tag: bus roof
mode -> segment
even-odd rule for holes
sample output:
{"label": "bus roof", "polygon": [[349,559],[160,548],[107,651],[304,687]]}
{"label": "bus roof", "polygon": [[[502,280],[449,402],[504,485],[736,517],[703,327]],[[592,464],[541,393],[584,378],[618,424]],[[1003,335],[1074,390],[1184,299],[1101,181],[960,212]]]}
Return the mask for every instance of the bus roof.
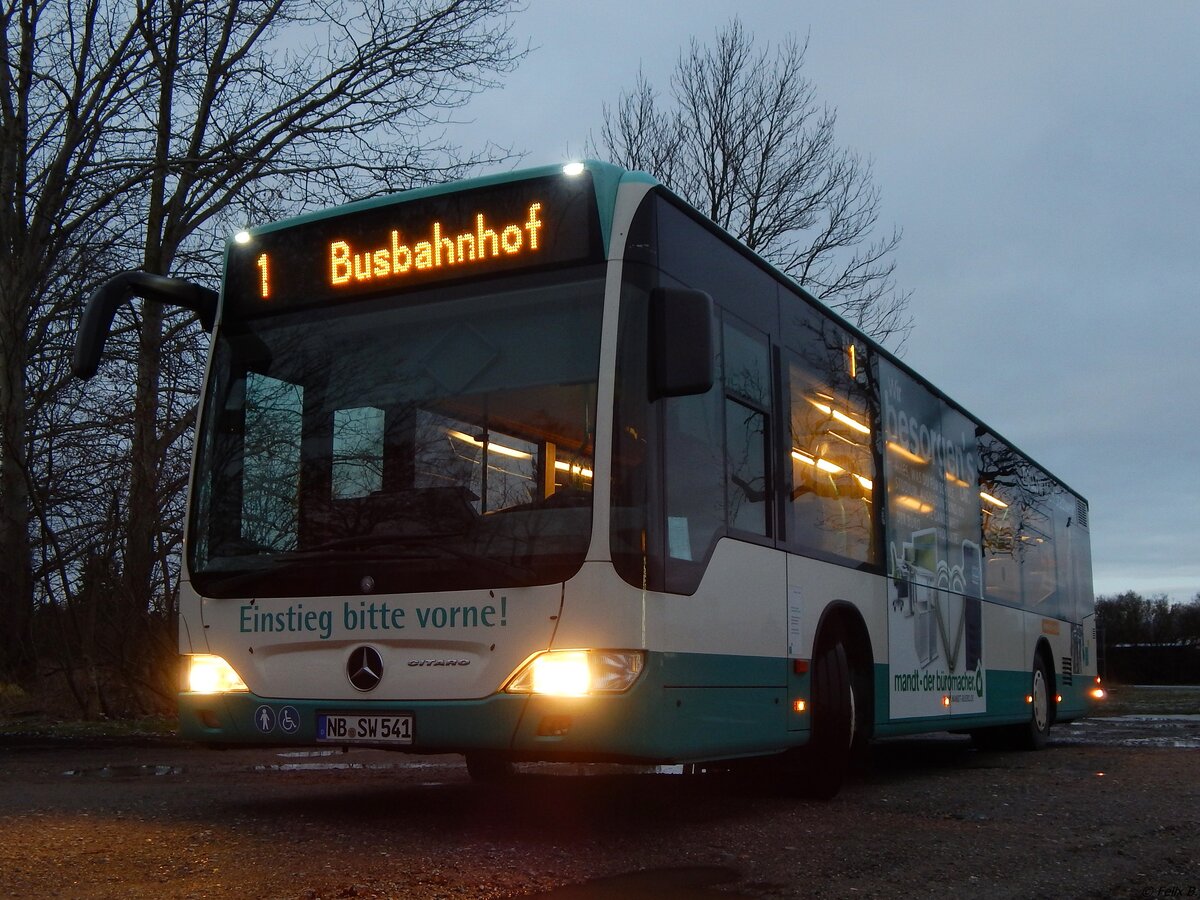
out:
{"label": "bus roof", "polygon": [[[376,196],[334,207],[326,208],[247,229],[251,235],[270,233],[329,218],[451,194],[562,174],[569,164],[554,164],[487,175]],[[609,249],[612,217],[619,188],[622,183],[640,183],[656,186],[662,184],[647,173],[628,170],[612,164],[594,160],[587,160],[582,163],[585,171],[591,175],[595,191],[600,218],[605,254]]]}

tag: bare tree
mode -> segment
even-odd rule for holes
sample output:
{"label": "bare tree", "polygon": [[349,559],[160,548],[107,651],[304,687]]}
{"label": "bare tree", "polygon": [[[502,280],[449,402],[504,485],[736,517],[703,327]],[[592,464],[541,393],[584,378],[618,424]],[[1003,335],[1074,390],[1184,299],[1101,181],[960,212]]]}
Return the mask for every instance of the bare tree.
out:
{"label": "bare tree", "polygon": [[671,81],[667,107],[640,72],[631,92],[622,94],[615,107],[605,106],[598,153],[623,166],[648,171],[726,230],[870,335],[899,348],[912,324],[907,312],[909,296],[895,288],[893,255],[901,239],[898,231],[875,238],[880,199],[869,161],[835,144],[836,112],[817,102],[815,86],[802,73],[807,45],[787,37],[775,50],[755,48],[754,40],[736,19],[718,33],[712,46],[694,40],[679,57]]}
{"label": "bare tree", "polygon": [[[0,615],[5,622],[0,669],[15,672],[30,661],[29,629],[36,598],[67,600],[102,582],[125,612],[122,632],[152,644],[173,611],[176,556],[182,532],[183,487],[200,370],[198,330],[187,316],[168,317],[153,303],[123,312],[112,343],[119,365],[81,391],[67,381],[61,353],[82,299],[104,273],[133,267],[214,280],[224,237],[240,225],[455,175],[506,153],[492,148],[466,158],[441,139],[437,126],[519,60],[508,33],[517,0],[366,0],[336,4],[318,0],[136,0],[2,0],[4,55],[0,92],[0,219],[5,243],[0,278]],[[64,460],[87,466],[92,491],[68,473]],[[94,557],[102,551],[111,559],[101,578]]]}
{"label": "bare tree", "polygon": [[122,190],[137,183],[121,165],[98,166],[99,159],[120,160],[127,156],[126,135],[138,116],[128,97],[144,87],[146,68],[138,47],[137,23],[141,9],[112,22],[97,5],[5,0],[0,15],[3,66],[0,70],[0,262],[0,620],[0,667],[20,671],[30,664],[34,579],[31,538],[37,481],[30,453],[36,402],[54,394],[52,386],[31,380],[29,366],[52,336],[65,311],[62,290],[72,269],[85,282],[91,262],[106,255],[112,240],[103,218]]}

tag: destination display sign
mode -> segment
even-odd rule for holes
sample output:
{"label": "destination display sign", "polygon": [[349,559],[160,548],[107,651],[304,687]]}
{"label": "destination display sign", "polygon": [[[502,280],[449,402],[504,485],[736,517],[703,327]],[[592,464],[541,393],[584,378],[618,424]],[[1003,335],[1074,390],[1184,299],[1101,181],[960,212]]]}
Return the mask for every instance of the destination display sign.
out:
{"label": "destination display sign", "polygon": [[228,256],[224,303],[239,318],[425,287],[440,283],[596,260],[602,256],[595,197],[589,174],[574,176],[557,175],[390,204],[386,202],[257,234],[232,245]]}

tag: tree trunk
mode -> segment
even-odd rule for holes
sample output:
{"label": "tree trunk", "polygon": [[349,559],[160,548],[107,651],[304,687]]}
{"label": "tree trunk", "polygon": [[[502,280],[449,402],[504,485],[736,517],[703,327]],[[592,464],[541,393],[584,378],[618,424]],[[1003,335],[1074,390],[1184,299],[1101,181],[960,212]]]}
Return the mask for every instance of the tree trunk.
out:
{"label": "tree trunk", "polygon": [[26,452],[26,388],[24,370],[26,355],[25,337],[18,324],[0,316],[0,674],[15,678],[27,676],[34,657],[31,629],[32,623],[33,593],[29,533],[31,518]]}
{"label": "tree trunk", "polygon": [[161,378],[161,342],[163,315],[160,304],[147,302],[143,304],[138,357],[138,372],[134,411],[134,431],[131,449],[131,479],[127,515],[127,530],[121,598],[122,609],[119,618],[124,627],[127,643],[135,659],[141,657],[141,650],[147,640],[146,625],[154,588],[155,545],[159,520],[159,487],[160,455],[158,432],[159,389]]}

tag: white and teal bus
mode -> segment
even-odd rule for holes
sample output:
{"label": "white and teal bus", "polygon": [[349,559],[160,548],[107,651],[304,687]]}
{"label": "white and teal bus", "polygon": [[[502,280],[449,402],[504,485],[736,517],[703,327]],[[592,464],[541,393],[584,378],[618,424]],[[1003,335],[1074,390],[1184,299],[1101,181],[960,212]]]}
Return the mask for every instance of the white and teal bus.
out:
{"label": "white and teal bus", "polygon": [[825,796],[838,789],[850,753],[871,738],[946,730],[1041,747],[1052,724],[1085,715],[1097,686],[1087,502],[988,427],[646,175],[592,162],[484,178],[362,202],[241,233],[228,247],[222,293],[138,272],[117,276],[91,300],[76,347],[76,373],[94,373],[115,308],[134,295],[193,308],[213,335],[195,449],[180,600],[180,648],[187,665],[179,706],[183,736],[213,745],[361,745],[421,753],[464,753],[473,777],[497,777],[518,761],[599,761],[715,767],[772,757],[780,783]]}

